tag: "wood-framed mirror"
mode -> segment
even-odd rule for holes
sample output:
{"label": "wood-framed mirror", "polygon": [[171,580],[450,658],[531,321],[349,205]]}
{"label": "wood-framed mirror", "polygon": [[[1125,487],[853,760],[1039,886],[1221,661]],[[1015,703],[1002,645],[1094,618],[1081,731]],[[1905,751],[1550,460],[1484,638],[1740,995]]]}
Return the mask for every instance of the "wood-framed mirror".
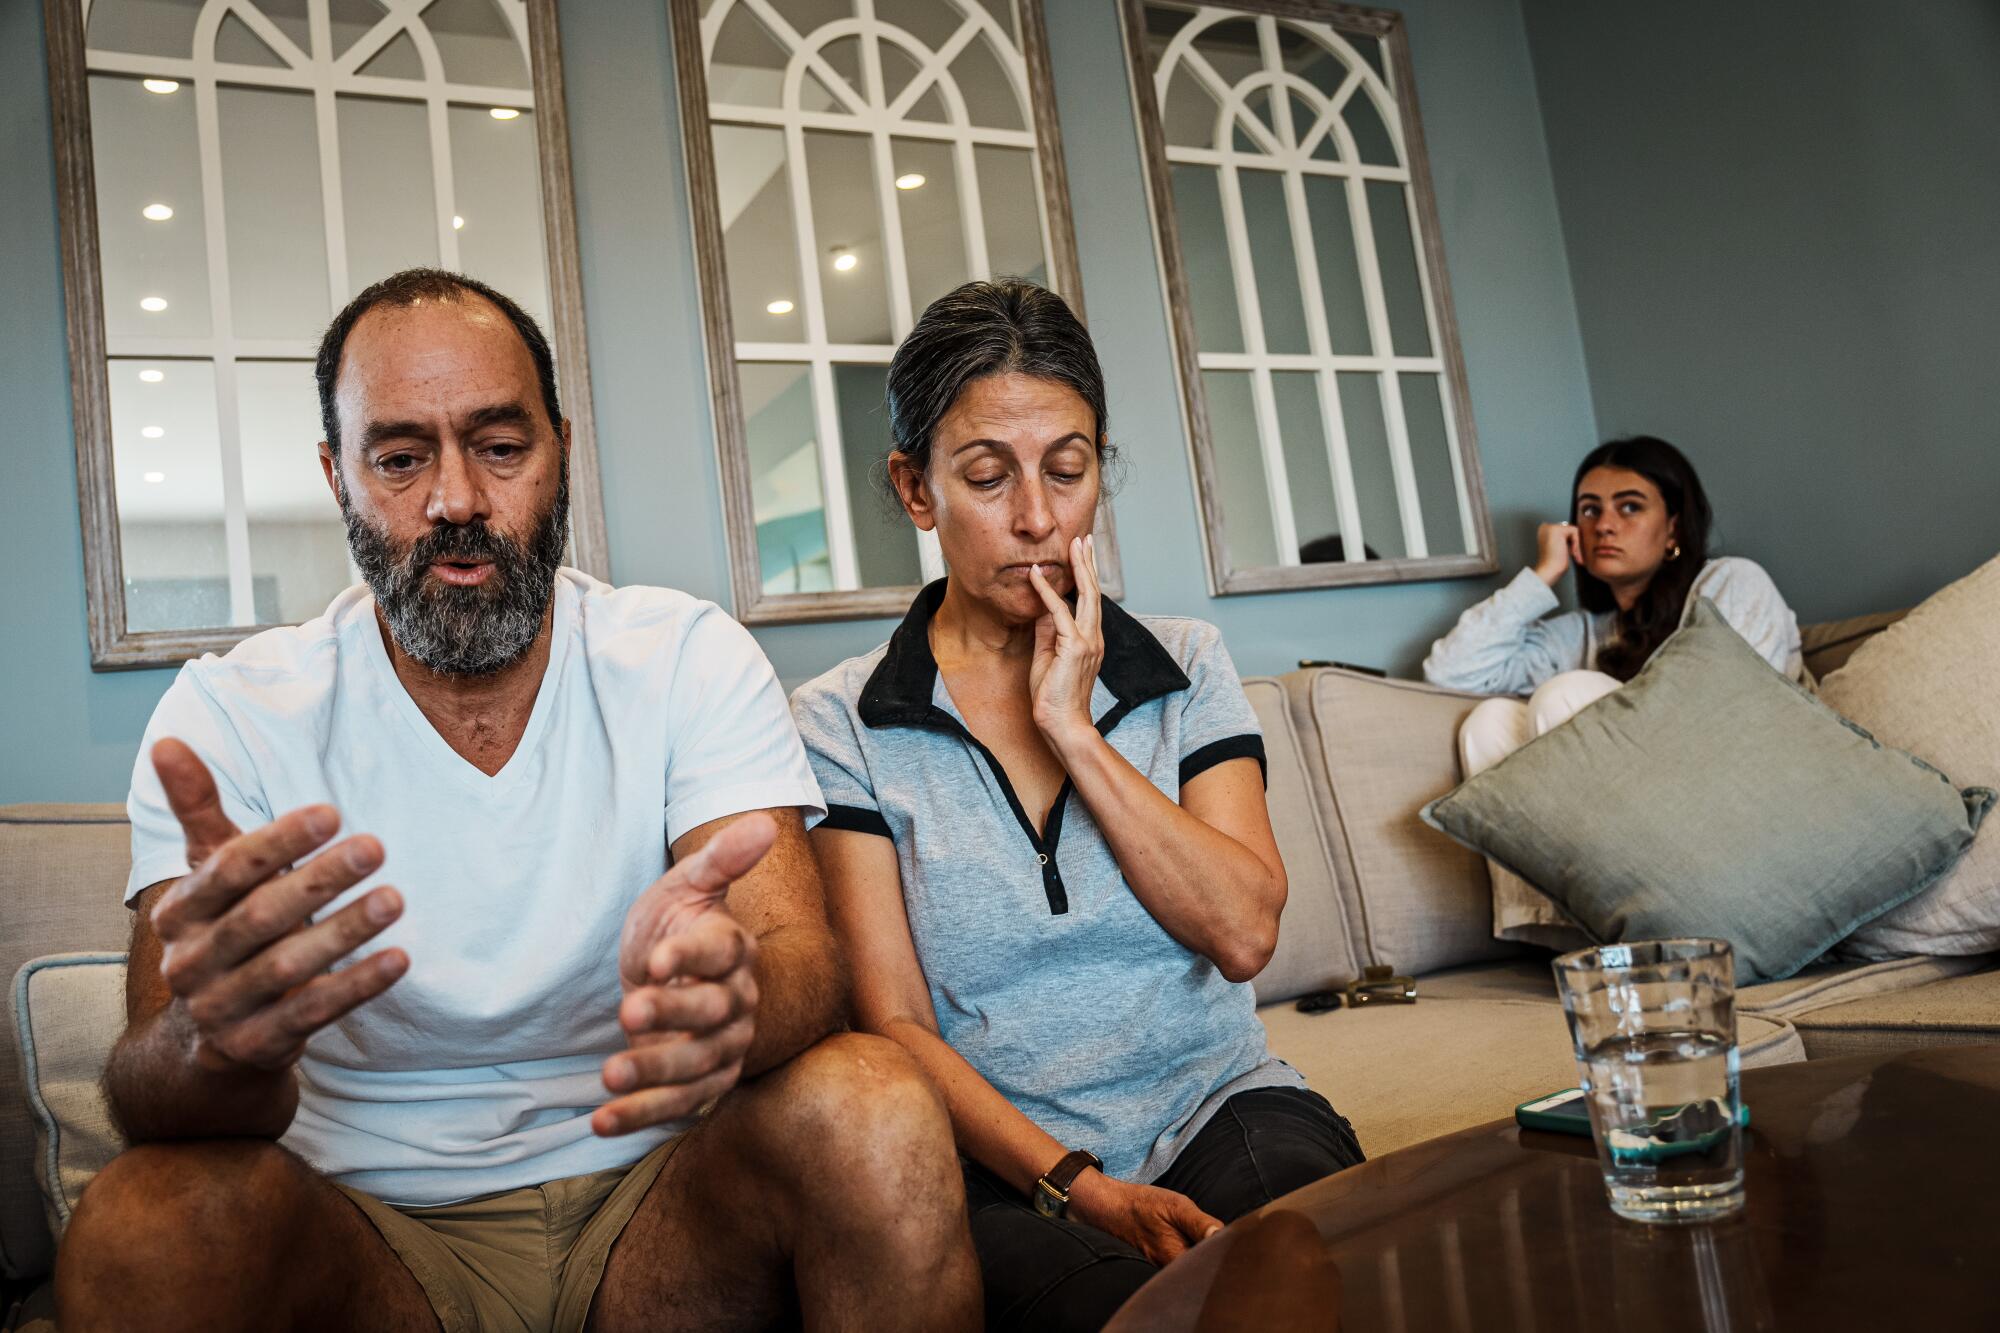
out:
{"label": "wood-framed mirror", "polygon": [[[879,483],[888,448],[884,385],[892,353],[928,303],[968,280],[1019,275],[1054,289],[1084,316],[1040,0],[670,0],[736,616],[752,624],[902,615],[919,587],[945,572],[934,536],[918,533]],[[1107,593],[1120,595],[1115,539],[1107,502],[1096,523]]]}
{"label": "wood-framed mirror", "polygon": [[380,277],[417,264],[462,271],[512,296],[550,335],[572,433],[570,562],[601,578],[609,573],[595,446],[554,0],[45,0],[92,666],[97,670],[160,666],[227,649],[259,629],[316,617],[339,590],[355,582],[340,511],[325,485],[315,447],[322,434],[311,366],[320,332],[347,300]]}
{"label": "wood-framed mirror", "polygon": [[1497,563],[1404,25],[1398,13],[1304,0],[1122,0],[1122,18],[1203,524],[1210,590],[1218,595],[1491,574]]}

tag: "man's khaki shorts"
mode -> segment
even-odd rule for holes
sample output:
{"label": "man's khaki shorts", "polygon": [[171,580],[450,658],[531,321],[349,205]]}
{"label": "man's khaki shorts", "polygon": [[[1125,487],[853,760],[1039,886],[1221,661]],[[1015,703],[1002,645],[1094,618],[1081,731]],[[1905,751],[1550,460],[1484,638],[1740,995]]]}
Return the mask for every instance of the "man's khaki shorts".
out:
{"label": "man's khaki shorts", "polygon": [[677,1136],[632,1165],[548,1182],[543,1185],[437,1206],[400,1208],[334,1182],[362,1211],[420,1283],[446,1333],[555,1330],[570,1333],[583,1329],[612,1247],[682,1138]]}

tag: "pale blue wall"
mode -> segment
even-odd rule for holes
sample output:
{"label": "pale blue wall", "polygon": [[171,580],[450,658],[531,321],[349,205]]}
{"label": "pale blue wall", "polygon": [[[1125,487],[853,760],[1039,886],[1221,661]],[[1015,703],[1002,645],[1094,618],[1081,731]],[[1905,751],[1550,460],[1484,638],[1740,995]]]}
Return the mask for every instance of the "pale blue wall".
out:
{"label": "pale blue wall", "polygon": [[[669,583],[727,602],[728,581],[665,12],[662,0],[593,0],[562,12],[594,394],[615,578]],[[1110,381],[1112,430],[1130,462],[1117,510],[1131,608],[1201,616],[1220,624],[1244,672],[1279,671],[1303,655],[1413,669],[1429,640],[1490,583],[1466,581],[1220,599],[1206,595],[1196,511],[1113,0],[1049,0],[1049,20],[1088,312]],[[6,190],[0,229],[0,397],[10,429],[0,501],[0,554],[7,562],[5,633],[0,635],[0,801],[121,797],[137,739],[169,673],[91,674],[88,667],[39,5],[0,6],[0,102]],[[1558,507],[1573,462],[1595,433],[1524,26],[1512,0],[1415,0],[1405,6],[1489,490],[1507,564],[1526,558],[1534,519]],[[761,629],[757,635],[786,680],[800,680],[882,640],[890,625],[882,621]]]}
{"label": "pale blue wall", "polygon": [[2000,5],[1991,0],[1931,0],[1888,7],[1865,0],[1685,0],[1674,5],[1528,0],[1525,5],[1599,425],[1608,434],[1654,432],[1684,446],[1710,486],[1729,549],[1764,562],[1805,620],[1909,605],[2000,551]]}
{"label": "pale blue wall", "polygon": [[0,182],[0,357],[0,801],[121,799],[139,735],[168,676],[164,673],[93,675],[89,667],[52,151],[40,4],[0,4]]}

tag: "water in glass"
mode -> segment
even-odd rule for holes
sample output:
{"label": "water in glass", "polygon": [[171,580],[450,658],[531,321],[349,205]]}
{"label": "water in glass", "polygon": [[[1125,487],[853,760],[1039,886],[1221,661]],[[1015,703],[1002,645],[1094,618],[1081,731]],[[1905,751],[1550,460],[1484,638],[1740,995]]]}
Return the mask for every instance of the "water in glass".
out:
{"label": "water in glass", "polygon": [[1621,1215],[1643,1221],[1698,1220],[1729,1213],[1742,1204],[1743,1190],[1737,1055],[1734,1043],[1710,1033],[1655,1032],[1636,1037],[1622,1036],[1603,1041],[1587,1051],[1583,1066],[1594,1134],[1612,1208]]}

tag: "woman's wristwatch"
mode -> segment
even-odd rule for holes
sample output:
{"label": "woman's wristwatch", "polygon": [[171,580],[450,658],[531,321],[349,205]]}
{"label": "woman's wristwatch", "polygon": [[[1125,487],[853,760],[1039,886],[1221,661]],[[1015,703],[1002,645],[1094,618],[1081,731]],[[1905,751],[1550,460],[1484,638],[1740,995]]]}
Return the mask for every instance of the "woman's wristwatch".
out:
{"label": "woman's wristwatch", "polygon": [[1074,1181],[1086,1167],[1101,1170],[1103,1165],[1099,1158],[1086,1150],[1071,1150],[1052,1168],[1037,1180],[1031,1194],[1033,1206],[1036,1212],[1045,1217],[1060,1219],[1066,1216]]}

